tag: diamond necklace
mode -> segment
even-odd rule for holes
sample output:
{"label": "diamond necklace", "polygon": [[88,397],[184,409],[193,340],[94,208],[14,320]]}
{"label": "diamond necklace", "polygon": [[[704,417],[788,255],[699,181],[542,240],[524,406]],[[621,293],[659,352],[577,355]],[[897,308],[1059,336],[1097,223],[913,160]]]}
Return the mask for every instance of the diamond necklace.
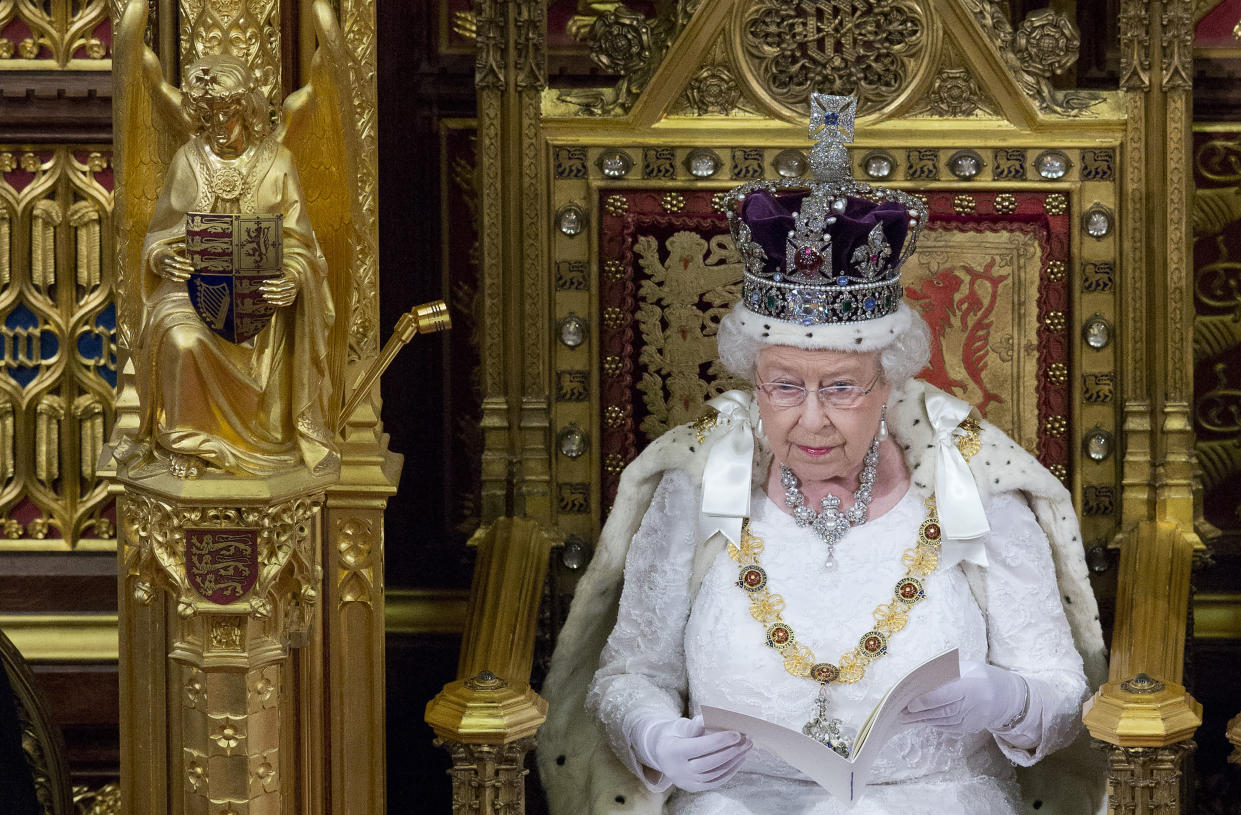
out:
{"label": "diamond necklace", "polygon": [[793,512],[793,516],[798,526],[810,526],[827,545],[826,568],[832,569],[836,567],[835,546],[850,528],[864,524],[868,518],[868,509],[873,497],[872,490],[876,477],[880,441],[877,436],[872,442],[864,459],[854,497],[854,504],[844,512],[840,512],[840,499],[831,493],[821,499],[821,512],[816,512],[806,505],[806,498],[800,487],[800,481],[787,465],[780,464],[780,481],[785,490],[785,503]]}

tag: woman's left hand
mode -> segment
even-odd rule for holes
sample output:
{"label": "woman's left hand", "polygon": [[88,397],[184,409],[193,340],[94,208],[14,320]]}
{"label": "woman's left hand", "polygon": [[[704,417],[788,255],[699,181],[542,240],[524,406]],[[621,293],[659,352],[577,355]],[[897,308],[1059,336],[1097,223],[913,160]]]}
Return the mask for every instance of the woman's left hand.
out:
{"label": "woman's left hand", "polygon": [[1030,714],[1029,707],[1031,696],[1027,681],[1019,674],[990,664],[978,662],[963,662],[962,676],[912,700],[900,714],[900,722],[910,724],[917,723],[941,728],[950,732],[970,733],[986,730],[1001,733],[1013,727]]}

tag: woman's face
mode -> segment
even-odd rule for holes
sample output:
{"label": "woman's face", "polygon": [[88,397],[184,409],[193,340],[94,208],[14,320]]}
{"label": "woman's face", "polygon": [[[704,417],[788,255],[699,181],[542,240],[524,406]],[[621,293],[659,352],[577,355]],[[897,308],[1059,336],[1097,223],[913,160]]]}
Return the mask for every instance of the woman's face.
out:
{"label": "woman's face", "polygon": [[871,443],[878,431],[881,410],[890,392],[890,385],[880,376],[879,352],[851,353],[827,350],[808,350],[785,346],[767,346],[760,352],[757,362],[758,382],[803,386],[808,390],[841,385],[873,387],[857,406],[845,409],[827,407],[814,393],[808,393],[800,406],[780,408],[762,386],[757,389],[760,415],[777,464],[788,465],[802,481],[822,481],[854,476],[859,470]]}

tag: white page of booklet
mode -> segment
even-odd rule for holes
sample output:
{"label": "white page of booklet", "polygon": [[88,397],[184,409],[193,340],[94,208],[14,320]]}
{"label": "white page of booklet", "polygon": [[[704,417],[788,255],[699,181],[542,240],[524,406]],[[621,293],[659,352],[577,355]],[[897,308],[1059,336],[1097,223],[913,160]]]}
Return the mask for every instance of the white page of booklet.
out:
{"label": "white page of booklet", "polygon": [[749,736],[754,744],[777,756],[818,784],[839,800],[855,803],[864,793],[871,766],[883,746],[904,727],[898,720],[899,713],[916,697],[960,676],[958,650],[954,648],[929,659],[909,672],[885,694],[860,729],[849,758],[844,758],[828,747],[796,730],[792,730],[756,717],[720,708],[704,705],[701,709],[705,727],[710,730],[734,730]]}

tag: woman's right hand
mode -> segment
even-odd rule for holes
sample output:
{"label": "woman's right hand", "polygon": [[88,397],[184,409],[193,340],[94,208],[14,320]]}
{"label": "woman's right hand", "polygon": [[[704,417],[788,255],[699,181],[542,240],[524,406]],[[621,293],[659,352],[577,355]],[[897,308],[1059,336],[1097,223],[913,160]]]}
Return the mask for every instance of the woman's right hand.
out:
{"label": "woman's right hand", "polygon": [[665,719],[641,722],[635,729],[638,735],[633,746],[635,751],[644,764],[662,773],[673,785],[690,792],[700,792],[723,785],[738,771],[753,744],[747,736],[735,731],[719,731],[707,732],[700,716],[695,718]]}
{"label": "woman's right hand", "polygon": [[193,270],[193,266],[185,252],[183,243],[175,242],[160,245],[152,253],[152,267],[158,275],[166,279],[179,282],[187,280]]}

